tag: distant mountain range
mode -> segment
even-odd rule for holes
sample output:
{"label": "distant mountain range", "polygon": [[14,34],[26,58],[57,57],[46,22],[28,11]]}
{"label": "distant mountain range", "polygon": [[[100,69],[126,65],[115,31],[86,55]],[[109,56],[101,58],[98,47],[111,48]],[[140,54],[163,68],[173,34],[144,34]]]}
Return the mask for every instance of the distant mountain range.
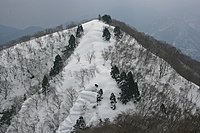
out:
{"label": "distant mountain range", "polygon": [[[196,17],[189,17],[183,16],[185,17],[172,18],[168,18],[156,20],[149,22],[145,24],[144,23],[138,27],[139,29],[156,38],[156,39],[165,41],[181,50],[183,53],[199,61],[200,61],[200,19]],[[10,41],[26,35],[31,35],[39,31],[45,30],[41,27],[36,26],[32,26],[24,29],[19,29],[7,26],[1,25],[0,26],[0,45],[5,44],[5,43]]]}
{"label": "distant mountain range", "polygon": [[144,31],[156,38],[167,42],[171,44],[179,49],[185,54],[199,61],[200,61],[200,19],[192,17],[181,17],[183,18],[178,18],[164,19],[157,21],[157,20],[153,22],[148,26],[145,27]]}
{"label": "distant mountain range", "polygon": [[42,27],[34,26],[28,27],[24,29],[19,29],[7,26],[1,25],[0,26],[0,45],[4,44],[12,40],[14,40],[20,37],[27,35],[31,35],[39,31],[43,30],[43,28]]}

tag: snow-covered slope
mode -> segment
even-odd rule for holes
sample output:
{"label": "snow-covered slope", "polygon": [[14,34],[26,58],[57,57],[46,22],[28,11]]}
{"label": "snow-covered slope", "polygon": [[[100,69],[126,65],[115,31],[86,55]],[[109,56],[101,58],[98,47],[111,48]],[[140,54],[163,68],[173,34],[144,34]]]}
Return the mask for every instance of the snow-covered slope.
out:
{"label": "snow-covered slope", "polygon": [[[81,116],[85,119],[86,125],[90,126],[94,123],[98,123],[99,119],[103,120],[106,118],[112,119],[120,113],[126,111],[130,109],[133,110],[134,108],[133,102],[126,105],[122,105],[119,101],[117,104],[117,109],[113,111],[110,107],[110,102],[109,98],[112,92],[117,96],[119,96],[120,89],[117,86],[115,81],[111,78],[110,73],[111,67],[110,65],[111,61],[105,62],[102,56],[102,51],[109,46],[113,46],[115,41],[113,39],[109,42],[103,41],[102,36],[103,27],[107,25],[97,21],[92,21],[83,25],[85,34],[81,40],[79,46],[76,48],[75,53],[81,55],[80,61],[77,63],[77,59],[72,57],[72,59],[69,63],[64,69],[64,78],[63,85],[60,89],[61,93],[65,89],[70,87],[75,88],[80,92],[76,101],[74,105],[70,110],[70,112],[68,116],[60,126],[58,132],[65,133],[69,132],[75,124],[77,119]],[[84,82],[80,81],[76,82],[71,81],[77,81],[76,73],[81,74],[84,70],[90,72],[84,76]],[[99,89],[103,89],[103,99],[97,107],[97,92]],[[93,60],[92,58],[91,64],[88,60],[88,55],[92,55],[90,54],[94,53]],[[95,88],[94,84],[98,84],[100,86],[97,88]],[[68,76],[71,75],[71,77]]]}
{"label": "snow-covered slope", "polygon": [[[61,50],[67,45],[68,45],[68,37],[72,31],[61,31],[63,32],[59,32],[52,34],[48,35],[25,42],[16,45],[10,48],[0,51],[0,65],[1,81],[0,85],[2,86],[1,90],[0,101],[0,107],[1,105],[0,111],[9,107],[6,107],[11,105],[7,104],[8,101],[12,101],[13,97],[18,96],[22,96],[26,93],[28,94],[26,95],[31,95],[37,87],[37,85],[41,82],[44,75],[49,73],[49,71],[53,64],[54,59],[57,54],[61,54]],[[1,83],[5,80],[6,84]]]}
{"label": "snow-covered slope", "polygon": [[[60,126],[59,125],[58,133],[67,133],[72,129],[75,124],[77,119],[82,115],[85,120],[87,125],[89,126],[93,125],[90,123],[98,123],[100,119],[110,118],[111,120],[118,114],[130,110],[134,111],[141,111],[142,105],[146,105],[146,110],[152,105],[151,102],[157,106],[157,110],[160,107],[158,103],[157,94],[166,93],[170,95],[165,99],[159,99],[160,103],[164,103],[168,105],[179,102],[181,108],[187,103],[192,102],[192,104],[188,106],[200,106],[200,102],[198,88],[195,84],[189,82],[182,77],[178,74],[163,60],[152,54],[148,52],[131,37],[125,34],[121,41],[117,42],[114,39],[109,42],[102,41],[101,33],[103,25],[99,22],[95,22],[94,24],[87,23],[91,26],[89,33],[86,32],[84,37],[80,42],[79,47],[75,51],[76,54],[82,55],[80,61],[81,62],[74,61],[69,63],[69,65],[65,67],[65,73],[69,71],[67,74],[67,80],[64,81],[68,87],[72,85],[68,81],[68,75],[74,71],[81,71],[81,69],[90,68],[95,68],[95,76],[88,76],[93,77],[92,80],[86,83],[86,86],[81,84],[81,80],[79,86],[84,86],[80,91],[79,95],[74,105],[70,110],[70,112],[68,116]],[[113,91],[118,98],[120,91],[115,82],[110,76],[110,65],[111,61],[116,64],[123,70],[128,71],[128,70],[133,71],[135,80],[139,83],[139,87],[141,92],[147,92],[142,94],[143,98],[140,103],[141,105],[135,105],[131,101],[127,105],[123,105],[118,100],[117,109],[114,111],[110,109],[109,97]],[[104,98],[101,104],[94,108],[96,105],[96,93],[97,91],[94,86],[95,83],[99,84],[100,88],[102,88],[104,92]],[[95,57],[91,64],[84,59],[87,55],[88,51],[90,53],[95,50]],[[107,50],[111,59],[105,62],[101,54]],[[181,95],[185,96],[188,98],[182,99]],[[156,88],[149,89],[150,85]],[[85,42],[91,42],[86,46]],[[77,88],[77,82],[73,88]],[[149,94],[153,94],[153,97],[149,97]],[[87,25],[83,27],[87,29]],[[134,108],[137,106],[137,110]],[[65,85],[62,85],[66,88]],[[110,30],[112,31],[112,27]]]}
{"label": "snow-covered slope", "polygon": [[138,84],[141,94],[141,98],[140,102],[136,105],[137,111],[143,114],[154,114],[160,112],[160,107],[162,103],[166,105],[169,111],[173,109],[175,105],[182,110],[181,115],[189,114],[194,112],[199,109],[200,105],[200,97],[199,87],[178,74],[167,62],[162,59],[151,53],[140,45],[135,39],[128,35],[124,35],[122,39],[116,42],[115,46],[110,51],[110,56],[112,63],[117,65],[120,70],[128,71],[132,71],[134,79],[138,82]]}
{"label": "snow-covered slope", "polygon": [[[10,111],[9,117],[12,118],[14,113],[12,112],[18,112],[20,109],[24,100],[36,93],[40,90],[42,81],[44,75],[48,74],[53,64],[54,59],[57,54],[62,54],[62,50],[68,45],[68,40],[70,35],[75,32],[74,29],[66,30],[47,35],[39,38],[33,38],[31,41],[23,42],[7,49],[0,51],[0,113],[3,113],[8,110]],[[6,130],[7,126],[3,124],[1,128],[2,131]],[[8,119],[10,118],[5,118]]]}
{"label": "snow-covered slope", "polygon": [[[133,110],[134,108],[133,103],[129,103],[124,107],[119,101],[117,104],[117,109],[115,110],[110,109],[110,102],[109,97],[112,92],[118,97],[120,90],[117,86],[115,81],[111,78],[110,73],[111,66],[110,65],[111,61],[105,61],[102,56],[102,51],[110,46],[114,45],[115,40],[113,39],[109,42],[103,40],[102,36],[102,32],[104,27],[109,26],[97,20],[93,20],[93,21],[83,24],[84,34],[82,38],[78,41],[80,42],[74,52],[72,56],[65,62],[66,66],[63,70],[63,72],[56,76],[51,82],[51,93],[46,97],[42,94],[36,93],[26,100],[23,104],[21,109],[18,114],[14,117],[10,126],[7,131],[8,133],[13,132],[38,132],[36,133],[45,132],[54,132],[59,127],[58,132],[65,132],[69,131],[75,123],[77,118],[81,115],[85,118],[87,125],[93,125],[93,123],[97,123],[96,119],[103,119],[108,118],[111,120],[120,113],[129,109]],[[44,55],[48,62],[48,57],[52,49],[47,46],[51,44],[54,46],[51,42],[51,37],[55,43],[58,48],[55,51],[54,56],[51,57],[49,63],[46,68],[44,68],[45,72],[40,72],[40,82],[44,74],[48,73],[48,72],[52,66],[53,58],[55,57],[56,53],[61,54],[61,52],[68,43],[67,41],[70,34],[75,34],[74,30],[70,29],[61,33],[56,33],[47,37],[41,37],[41,44],[48,52],[44,54]],[[97,106],[96,101],[97,92],[100,88],[103,89],[104,94],[103,99],[99,106]],[[34,51],[40,51],[40,48],[37,43],[35,43],[38,39],[28,42],[26,42],[36,49],[38,49]],[[98,84],[99,86],[98,90],[94,90],[94,84]],[[25,57],[29,57],[29,52],[24,53]],[[24,44],[20,44],[16,46],[20,48]],[[25,93],[21,93],[23,89],[24,91],[23,87],[20,91],[21,95]],[[61,36],[61,39],[57,39],[57,36]],[[111,32],[113,29],[111,26],[110,28]],[[15,125],[20,124],[20,127]],[[41,56],[43,54],[37,54]],[[45,62],[40,64],[46,64]],[[11,49],[16,49],[15,47]],[[31,56],[32,58],[35,56]]]}
{"label": "snow-covered slope", "polygon": [[[23,97],[24,93],[28,95],[27,100],[21,101],[22,105],[21,109],[13,118],[11,124],[7,130],[7,133],[24,133],[28,132],[35,133],[67,133],[71,131],[77,120],[82,115],[88,127],[99,123],[99,119],[103,120],[108,118],[112,121],[114,117],[123,112],[130,111],[144,112],[159,110],[160,104],[163,103],[169,106],[173,103],[178,103],[180,108],[189,107],[195,112],[195,109],[200,106],[200,102],[198,86],[188,81],[175,72],[173,68],[163,60],[149,52],[144,48],[133,38],[125,33],[120,40],[116,41],[113,35],[113,27],[109,26],[98,20],[93,20],[82,25],[84,30],[83,38],[77,39],[78,45],[71,56],[66,61],[62,72],[50,80],[50,93],[46,96],[33,89],[35,85],[37,90],[41,88],[41,84],[43,76],[48,73],[53,64],[54,58],[57,54],[62,55],[62,52],[68,44],[69,35],[75,34],[75,28],[56,33],[26,42],[1,52],[3,67],[11,71],[14,65],[18,68],[16,74],[17,79],[9,81],[13,84],[12,93],[9,93],[8,100],[4,100],[0,104],[7,103],[4,105],[13,105],[9,102],[14,99],[17,95]],[[140,102],[135,104],[131,101],[124,105],[117,99],[116,111],[110,108],[110,96],[113,92],[117,98],[120,91],[115,80],[111,78],[110,74],[111,68],[111,63],[117,65],[120,69],[120,71],[124,70],[125,72],[132,71],[134,76],[134,80],[138,82],[140,92],[142,97]],[[112,36],[110,41],[105,41],[102,37],[104,27],[108,27]],[[97,90],[103,89],[103,98],[99,105],[97,105]],[[28,78],[27,68],[30,68],[31,72],[34,76],[32,79]],[[21,66],[26,66],[25,76],[22,72],[24,67],[20,66],[22,62],[26,62]],[[11,58],[6,57],[11,50]],[[10,73],[10,79],[13,79],[13,73]],[[108,60],[104,56],[107,52]],[[93,85],[98,84],[98,88]],[[30,59],[35,61],[31,63]],[[21,76],[23,80],[19,80]],[[0,109],[7,108],[5,106]],[[15,58],[19,54],[20,56]],[[26,65],[26,63],[31,65]],[[32,68],[39,67],[35,69]]]}

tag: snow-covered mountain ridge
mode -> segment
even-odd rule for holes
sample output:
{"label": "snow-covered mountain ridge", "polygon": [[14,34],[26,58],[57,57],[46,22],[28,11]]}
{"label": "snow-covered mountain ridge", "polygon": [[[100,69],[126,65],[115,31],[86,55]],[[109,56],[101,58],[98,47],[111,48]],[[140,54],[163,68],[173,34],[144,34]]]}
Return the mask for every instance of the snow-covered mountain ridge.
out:
{"label": "snow-covered mountain ridge", "polygon": [[[3,99],[5,95],[2,95],[1,105],[1,110],[8,108],[14,103],[20,98],[22,105],[20,110],[12,119],[11,124],[7,130],[7,133],[24,133],[28,132],[39,133],[49,133],[53,132],[64,133],[70,132],[75,124],[77,119],[82,115],[88,127],[99,123],[99,119],[103,120],[107,118],[111,120],[119,114],[125,111],[133,111],[140,112],[157,111],[161,103],[164,103],[170,107],[171,103],[178,103],[184,110],[186,106],[194,112],[200,106],[198,86],[188,81],[182,77],[167,63],[162,59],[149,52],[144,48],[133,38],[125,33],[120,40],[116,40],[113,34],[114,27],[108,25],[98,20],[94,20],[87,23],[83,24],[84,34],[81,39],[77,39],[78,45],[74,52],[66,62],[62,72],[50,81],[50,93],[46,97],[37,91],[41,86],[42,79],[44,75],[48,74],[53,64],[54,59],[57,54],[62,55],[62,51],[68,44],[69,35],[75,34],[75,28],[59,32],[19,44],[14,47],[1,51],[1,68],[8,73],[1,72],[7,74],[5,80],[9,80],[11,88],[6,100]],[[136,104],[128,102],[125,106],[117,99],[116,110],[110,109],[110,102],[109,97],[112,92],[118,97],[120,91],[115,80],[110,77],[111,63],[117,65],[121,71],[132,71],[135,79],[138,83],[142,98],[140,102]],[[110,41],[103,40],[102,33],[104,27],[108,27],[112,36]],[[98,89],[103,90],[103,99],[97,107],[96,98]],[[29,98],[22,100],[25,93]],[[107,53],[108,59],[101,55]],[[93,85],[98,83],[98,88]]]}
{"label": "snow-covered mountain ridge", "polygon": [[[75,54],[81,55],[80,62],[77,63],[77,60],[71,60],[68,65],[64,69],[66,77],[65,77],[61,91],[67,88],[79,88],[80,93],[77,100],[74,105],[70,110],[70,114],[68,116],[60,126],[58,132],[64,133],[65,132],[69,132],[76,123],[76,121],[80,116],[84,117],[87,125],[89,126],[94,125],[99,122],[100,117],[103,121],[106,117],[112,120],[117,114],[130,109],[131,110],[135,109],[133,103],[130,103],[123,107],[119,101],[117,104],[117,109],[115,110],[110,109],[110,105],[109,98],[111,93],[114,92],[117,97],[120,91],[116,84],[116,82],[111,78],[110,73],[111,68],[110,61],[105,62],[102,56],[102,51],[109,46],[112,46],[115,42],[114,38],[110,42],[102,41],[102,32],[104,26],[109,26],[97,21],[92,21],[83,25],[85,34],[80,41],[79,45],[75,51]],[[83,71],[83,70],[95,72],[90,76],[90,73],[87,77],[93,77],[90,79],[86,79],[84,84],[79,84],[71,82],[69,84],[69,76],[67,75],[72,75],[70,81],[76,81],[76,75],[73,76],[74,71],[79,73]],[[104,92],[103,99],[98,107],[97,104],[96,99],[97,93],[100,88],[103,89],[103,94]],[[88,61],[87,56],[92,54],[94,53],[93,59],[92,59],[91,63]],[[94,84],[99,84],[99,89],[95,88]],[[111,30],[114,28],[110,26]],[[79,87],[83,86],[83,88]]]}

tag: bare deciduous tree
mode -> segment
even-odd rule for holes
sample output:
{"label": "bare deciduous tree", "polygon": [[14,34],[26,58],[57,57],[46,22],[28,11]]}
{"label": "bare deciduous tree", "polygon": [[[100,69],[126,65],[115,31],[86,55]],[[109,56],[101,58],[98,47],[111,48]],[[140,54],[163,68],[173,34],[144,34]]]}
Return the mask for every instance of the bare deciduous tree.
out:
{"label": "bare deciduous tree", "polygon": [[87,61],[88,59],[89,64],[91,64],[92,60],[95,59],[95,52],[93,50],[92,52],[88,52],[86,56]]}

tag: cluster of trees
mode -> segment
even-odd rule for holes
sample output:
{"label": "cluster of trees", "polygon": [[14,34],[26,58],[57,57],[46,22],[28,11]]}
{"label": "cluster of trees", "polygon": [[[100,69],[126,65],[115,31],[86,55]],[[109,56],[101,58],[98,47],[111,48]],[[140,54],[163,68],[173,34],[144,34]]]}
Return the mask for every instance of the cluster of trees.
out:
{"label": "cluster of trees", "polygon": [[[74,35],[72,35],[74,34],[70,35],[70,39],[68,40],[68,44],[65,49],[66,50],[63,50],[64,57],[67,59],[73,52],[77,45],[76,43],[76,39]],[[82,36],[84,31],[82,25],[78,25],[78,27],[76,33],[76,37],[79,38]]]}
{"label": "cluster of trees", "polygon": [[[106,26],[103,31],[103,35],[101,36],[105,39],[103,40],[109,41],[111,37],[111,34],[108,28]],[[115,39],[120,39],[122,36],[120,28],[117,26],[114,28],[114,36],[117,38]]]}
{"label": "cluster of trees", "polygon": [[[117,104],[116,98],[114,94],[115,93],[111,93],[110,98],[110,104],[111,104],[110,108],[114,110],[116,109],[116,102]],[[98,106],[103,98],[103,91],[101,88],[98,92],[97,90],[97,104]],[[96,84],[95,85],[98,89],[98,85]]]}
{"label": "cluster of trees", "polygon": [[99,20],[101,20],[106,23],[109,24],[113,23],[112,22],[112,19],[110,15],[105,14],[105,15],[101,17],[99,14]]}
{"label": "cluster of trees", "polygon": [[78,133],[125,133],[173,133],[198,133],[200,130],[200,115],[190,116],[184,118],[180,117],[178,119],[173,117],[163,117],[159,115],[151,115],[143,116],[139,114],[126,114],[125,113],[118,115],[114,120],[114,122],[102,125],[98,125],[94,127],[86,129]]}
{"label": "cluster of trees", "polygon": [[[133,98],[138,97],[140,101],[136,106],[138,114],[134,114],[134,116],[123,116],[115,121],[114,122],[110,129],[111,132],[129,132],[134,130],[136,132],[186,132],[195,132],[199,131],[198,124],[191,121],[200,121],[199,116],[196,120],[196,114],[191,116],[187,118],[188,115],[193,114],[192,110],[196,108],[194,103],[190,102],[193,98],[188,98],[188,94],[194,86],[190,83],[184,81],[186,86],[180,94],[177,94],[172,86],[174,81],[170,80],[178,80],[178,74],[173,70],[172,72],[170,71],[170,77],[166,81],[166,83],[160,82],[160,77],[162,77],[167,71],[171,70],[168,64],[163,61],[159,57],[154,56],[149,52],[152,50],[146,50],[142,47],[138,48],[137,46],[137,42],[130,42],[134,39],[128,36],[124,36],[112,47],[106,51],[110,51],[109,56],[112,60],[112,64],[116,64],[120,69],[113,65],[112,72],[112,76],[117,82],[120,89],[128,87],[124,91],[124,95],[128,100],[129,96],[126,92],[130,86],[126,85],[130,83],[134,86],[134,80],[130,81],[134,74],[135,81],[142,82],[144,83],[140,85],[141,99],[139,93],[137,84],[135,84],[136,92]],[[156,45],[149,42],[141,39],[143,36],[141,35],[140,41],[144,43],[141,45],[147,45],[150,47],[152,47],[148,45]],[[154,66],[155,64],[160,65],[160,72],[156,70],[158,68]],[[154,79],[147,80],[146,76],[154,77]],[[140,37],[137,33],[132,33],[133,37],[136,36]],[[125,73],[129,70],[134,70],[133,73]],[[162,48],[158,50],[162,50],[162,52],[166,52]],[[120,28],[126,29],[120,25]],[[105,130],[101,130],[101,132],[106,132]],[[158,51],[154,48],[154,52]],[[123,123],[124,121],[124,125],[118,125]],[[122,97],[123,91],[120,96]],[[129,124],[132,126],[127,127]],[[107,128],[108,125],[103,128]],[[125,70],[126,72],[120,71]],[[136,101],[138,100],[132,99]],[[184,127],[191,127],[187,128]],[[177,82],[174,83],[177,84]],[[128,91],[131,92],[131,90]]]}
{"label": "cluster of trees", "polygon": [[123,70],[120,74],[120,72],[117,66],[115,65],[113,66],[112,66],[110,74],[111,74],[112,78],[114,78],[118,85],[121,90],[121,91],[119,99],[123,104],[125,104],[131,100],[133,99],[135,103],[136,102],[140,100],[140,93],[138,89],[138,84],[134,81],[133,76],[131,71],[126,74]]}
{"label": "cluster of trees", "polygon": [[86,124],[84,119],[81,115],[76,121],[76,124],[72,127],[74,127],[73,131],[70,132],[72,133],[76,133],[78,131],[82,130],[86,128]]}
{"label": "cluster of trees", "polygon": [[[105,15],[101,17],[101,15],[99,15],[98,19],[101,20],[107,24],[111,24],[112,23],[112,19],[110,15],[105,14]],[[107,41],[109,41],[111,37],[111,35],[107,27],[105,27],[103,31],[103,33],[102,37]],[[114,31],[114,36],[117,38],[121,38],[121,34],[122,36],[121,31],[119,26],[115,26],[114,30],[113,33]]]}
{"label": "cluster of trees", "polygon": [[[73,133],[84,131],[85,128],[86,130],[86,124],[84,119],[83,116],[80,116],[76,121],[75,125],[73,126],[73,130],[70,132]],[[116,102],[117,104],[116,98],[114,94],[115,93],[111,93],[110,97],[110,101],[111,105],[110,108],[113,110],[117,109],[116,108]],[[97,92],[97,105],[99,105],[99,104],[103,98],[103,90],[101,89],[100,88]],[[110,120],[108,119],[110,118],[106,118],[104,123],[107,124],[108,124]],[[99,123],[102,123],[103,122],[100,118],[99,121]],[[95,84],[95,87],[98,88],[98,86],[99,85]]]}
{"label": "cluster of trees", "polygon": [[[16,107],[12,106],[11,109],[4,111],[0,112],[0,113],[2,116],[0,118],[0,128],[5,124],[10,125],[12,117],[16,114]],[[0,131],[1,133],[1,129]]]}
{"label": "cluster of trees", "polygon": [[[54,77],[62,71],[62,69],[64,66],[63,61],[64,63],[64,61],[59,54],[57,55],[56,55],[55,59],[54,64],[50,71],[49,76],[45,75],[44,75],[42,83],[42,92],[46,97],[47,92],[49,91],[48,89],[50,85],[49,84],[49,78]],[[63,51],[62,51],[64,55],[63,57],[65,57],[65,60],[71,55],[76,47],[76,39],[74,35],[72,35],[74,34],[70,35],[70,37],[68,41],[68,45],[67,45],[65,50]],[[82,36],[80,35],[82,35],[84,31],[82,25],[78,25],[78,26],[76,33],[76,37],[78,38]]]}
{"label": "cluster of trees", "polygon": [[50,71],[49,76],[45,75],[44,76],[42,82],[42,93],[46,96],[48,91],[50,90],[48,89],[50,86],[49,82],[49,78],[54,77],[61,72],[61,71],[64,66],[63,61],[59,54],[55,57],[55,59],[54,64]]}

